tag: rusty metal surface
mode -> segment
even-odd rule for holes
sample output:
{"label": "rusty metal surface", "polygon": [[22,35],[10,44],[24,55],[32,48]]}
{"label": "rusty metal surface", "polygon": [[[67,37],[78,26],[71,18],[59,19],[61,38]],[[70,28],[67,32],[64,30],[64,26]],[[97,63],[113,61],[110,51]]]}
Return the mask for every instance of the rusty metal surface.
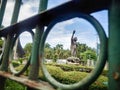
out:
{"label": "rusty metal surface", "polygon": [[18,77],[11,74],[7,72],[0,71],[0,76],[13,80],[26,86],[28,86],[35,89],[42,90],[56,90],[46,82],[42,81],[37,81],[29,80],[27,77],[23,76]]}

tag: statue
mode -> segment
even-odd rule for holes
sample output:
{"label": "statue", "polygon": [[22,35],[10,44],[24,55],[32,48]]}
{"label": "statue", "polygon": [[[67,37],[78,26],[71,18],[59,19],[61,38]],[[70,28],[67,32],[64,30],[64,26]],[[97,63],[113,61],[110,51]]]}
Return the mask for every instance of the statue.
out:
{"label": "statue", "polygon": [[75,31],[75,29],[72,34],[71,41],[71,46],[70,47],[71,51],[71,55],[75,57],[76,55],[77,49],[76,51],[77,47],[77,37],[74,37]]}
{"label": "statue", "polygon": [[69,61],[71,63],[73,63],[79,64],[80,63],[80,59],[77,57],[76,58],[77,50],[77,37],[74,37],[75,31],[74,29],[71,37],[71,47],[70,45],[71,53],[71,57],[68,57],[67,60],[69,65]]}

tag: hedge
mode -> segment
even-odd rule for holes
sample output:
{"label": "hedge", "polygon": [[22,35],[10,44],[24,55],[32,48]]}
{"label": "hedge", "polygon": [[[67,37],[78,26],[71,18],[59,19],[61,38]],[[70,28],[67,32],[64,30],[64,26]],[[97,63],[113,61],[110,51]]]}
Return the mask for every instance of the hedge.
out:
{"label": "hedge", "polygon": [[[57,64],[54,63],[50,64],[46,64],[48,65],[52,66],[50,65],[60,67],[62,70],[67,71],[77,71],[90,73],[94,68],[93,67],[83,66],[79,65],[75,65],[61,64]],[[103,72],[101,74],[105,76],[107,76],[108,70],[103,70]]]}
{"label": "hedge", "polygon": [[[88,75],[90,74],[85,72],[71,71],[64,72],[66,71],[64,71],[59,67],[47,65],[48,70],[50,73],[52,77],[53,77],[58,81],[65,84],[72,84],[77,82],[81,80],[87,76]],[[106,82],[108,81],[107,77],[106,77],[102,75],[89,87],[89,90],[107,90],[107,85],[103,83]],[[42,74],[39,76],[42,76],[41,78],[43,78],[43,77]]]}
{"label": "hedge", "polygon": [[[52,77],[53,77],[59,82],[66,84],[72,84],[77,82],[81,80],[87,76],[88,75],[90,74],[85,72],[71,71],[65,71],[60,67],[53,65],[47,65],[48,70],[50,73]],[[105,84],[108,80],[106,76],[100,75],[100,76],[93,84],[89,86],[89,90],[107,90],[107,85]],[[15,84],[11,81],[9,81],[11,82],[6,84],[6,88],[9,88],[4,90],[25,90],[25,87],[21,85],[15,83]],[[41,80],[45,80],[45,79],[41,71],[41,69],[39,73],[39,77]],[[20,89],[17,88],[18,89],[13,89],[17,87],[15,87],[15,86],[19,87]],[[26,73],[25,74],[26,76]]]}

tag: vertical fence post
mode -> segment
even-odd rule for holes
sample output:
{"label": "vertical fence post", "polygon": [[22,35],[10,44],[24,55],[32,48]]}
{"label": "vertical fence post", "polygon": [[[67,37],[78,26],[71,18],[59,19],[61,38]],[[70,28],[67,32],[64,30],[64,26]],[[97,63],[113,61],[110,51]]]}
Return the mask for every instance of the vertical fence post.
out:
{"label": "vertical fence post", "polygon": [[20,10],[20,8],[22,0],[16,0],[13,13],[11,21],[11,24],[13,24],[17,22]]}
{"label": "vertical fence post", "polygon": [[[11,41],[13,38],[12,37],[14,36],[8,35],[7,34],[7,38],[5,42],[5,47],[4,51],[3,60],[1,65],[0,70],[4,71],[8,71],[9,57],[9,53],[11,46]],[[14,5],[14,10],[11,22],[11,24],[18,22],[17,21],[20,8],[21,0],[16,0],[15,7]],[[4,77],[0,77],[0,90],[4,90],[5,88],[4,89],[5,81],[6,79]]]}
{"label": "vertical fence post", "polygon": [[[10,50],[10,48],[12,36],[8,35],[7,38],[6,42],[5,43],[6,48],[5,49],[4,54],[8,53],[7,55],[2,56],[4,57],[5,56],[6,60],[5,58],[5,61],[3,57],[3,61],[1,66],[1,70],[6,71],[7,71],[8,67],[8,65],[6,63],[10,62],[8,60],[9,55],[9,50],[6,49],[8,49],[8,46]],[[18,18],[18,16],[20,5],[18,4],[21,4],[21,0],[16,0],[15,7],[14,8],[14,12],[12,18],[11,24],[16,23]],[[6,52],[5,53],[5,51],[6,51]]]}
{"label": "vertical fence post", "polygon": [[5,10],[6,6],[7,0],[3,0],[1,5],[0,12],[0,28],[2,25],[2,23]]}
{"label": "vertical fence post", "polygon": [[111,2],[111,4],[109,12],[109,37],[108,44],[109,44],[108,48],[108,52],[109,68],[109,86],[108,90],[120,90],[120,0],[110,0]]}
{"label": "vertical fence post", "polygon": [[[7,39],[5,45],[4,53],[2,63],[0,69],[2,71],[8,71],[8,66],[9,62],[7,61],[9,61],[8,57],[9,57],[10,46],[12,37],[9,35],[8,34]],[[4,87],[6,79],[4,77],[0,76],[0,90],[4,90],[5,88]]]}
{"label": "vertical fence post", "polygon": [[[37,80],[38,79],[39,71],[40,64],[39,57],[39,46],[42,34],[44,30],[44,26],[40,25],[37,25],[34,38],[32,52],[31,60],[31,64],[30,67],[31,65],[30,70],[29,79],[33,80]],[[38,13],[39,11],[39,13],[47,8],[47,6],[48,0],[40,0],[39,9]],[[27,90],[35,90],[29,87],[27,87]]]}

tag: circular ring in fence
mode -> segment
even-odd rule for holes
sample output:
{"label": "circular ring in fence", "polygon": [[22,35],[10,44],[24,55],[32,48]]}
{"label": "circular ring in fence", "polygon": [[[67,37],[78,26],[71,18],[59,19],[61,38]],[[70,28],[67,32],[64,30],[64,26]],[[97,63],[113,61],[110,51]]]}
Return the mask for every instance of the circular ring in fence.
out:
{"label": "circular ring in fence", "polygon": [[[14,47],[16,45],[16,42],[18,39],[20,35],[21,34],[15,36],[13,42],[12,42],[12,46],[10,50],[10,56],[9,56],[10,64],[9,65],[10,65],[10,70],[12,73],[17,76],[25,72],[30,64],[30,59],[31,59],[31,56],[28,57],[27,59],[26,57],[23,56],[22,58],[14,58]],[[33,39],[34,34],[33,31],[28,31],[31,35],[33,40]],[[19,40],[19,43],[20,43],[20,40]],[[22,34],[22,33],[21,33]]]}
{"label": "circular ring in fence", "polygon": [[[42,70],[46,79],[47,79],[49,83],[53,85],[54,87],[65,90],[71,90],[82,89],[91,84],[96,80],[101,73],[105,65],[105,64],[107,57],[107,38],[103,28],[102,27],[98,21],[93,17],[89,15],[77,12],[72,12],[74,13],[70,13],[59,16],[52,21],[48,26],[45,32],[44,33],[42,38],[40,50],[41,50],[40,53],[42,53],[42,63],[41,61]],[[95,69],[87,76],[80,81],[76,83],[68,85],[67,84],[63,84],[55,80],[50,74],[47,70],[47,69],[44,63],[44,48],[46,39],[50,31],[53,27],[56,24],[60,22],[74,18],[76,17],[81,18],[82,18],[86,20],[93,25],[93,26],[96,30],[96,32],[97,32],[100,39],[100,54]]]}

